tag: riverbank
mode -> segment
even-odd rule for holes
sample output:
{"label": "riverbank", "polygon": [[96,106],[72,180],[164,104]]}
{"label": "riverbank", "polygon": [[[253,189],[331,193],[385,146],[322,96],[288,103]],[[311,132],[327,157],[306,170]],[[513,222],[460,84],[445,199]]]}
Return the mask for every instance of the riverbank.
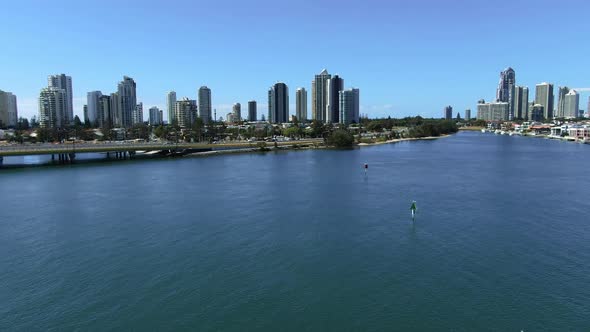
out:
{"label": "riverbank", "polygon": [[[248,147],[232,149],[217,150],[188,152],[184,151],[163,153],[162,151],[154,153],[137,153],[132,156],[125,154],[120,157],[112,157],[116,154],[111,153],[107,158],[107,153],[96,153],[94,157],[77,159],[73,161],[45,160],[34,163],[15,163],[5,162],[0,166],[0,170],[5,169],[35,168],[40,167],[57,167],[96,164],[111,164],[117,162],[127,162],[151,160],[158,160],[182,158],[217,156],[233,154],[258,153],[277,151],[292,151],[312,149],[321,149],[326,147],[323,143],[292,145],[279,145],[275,146],[271,145],[262,148],[258,147]],[[8,158],[22,158],[22,156],[9,157],[4,157],[6,162]]]}
{"label": "riverbank", "polygon": [[480,131],[486,128],[479,126],[466,126],[464,127],[459,127],[458,129],[461,131]]}
{"label": "riverbank", "polygon": [[412,138],[408,138],[392,139],[390,140],[371,143],[359,143],[356,145],[361,146],[371,146],[385,144],[397,143],[406,141],[427,140],[432,140],[447,137],[451,135],[442,135],[440,136],[432,136],[426,137]]}
{"label": "riverbank", "polygon": [[[179,158],[186,158],[219,156],[235,154],[257,153],[261,153],[277,151],[292,151],[316,149],[324,149],[328,148],[325,144],[320,142],[312,144],[304,145],[290,145],[259,147],[253,147],[221,150],[203,151],[174,154],[163,154],[159,153],[147,154],[140,153],[130,157],[118,158],[106,157],[100,158],[78,159],[73,162],[59,162],[55,161],[21,164],[16,164],[4,163],[0,168],[1,169],[34,168],[39,167],[53,167],[96,164],[110,164],[114,162],[125,162],[144,160],[157,160]],[[451,135],[436,136],[415,138],[403,138],[371,143],[360,143],[355,146],[361,147],[402,142],[407,141],[430,140],[446,137]]]}

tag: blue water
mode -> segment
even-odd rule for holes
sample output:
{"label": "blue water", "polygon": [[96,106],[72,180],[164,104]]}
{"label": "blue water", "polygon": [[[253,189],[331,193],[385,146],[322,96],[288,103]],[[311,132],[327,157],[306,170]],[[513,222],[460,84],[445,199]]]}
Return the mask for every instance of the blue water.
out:
{"label": "blue water", "polygon": [[[590,331],[590,176],[590,146],[542,139],[475,133],[463,133],[432,141],[405,142],[344,151],[315,150],[148,161],[121,162],[0,171],[0,330],[31,331],[185,330],[202,331]],[[412,200],[417,200],[418,214],[412,223],[409,209]],[[362,168],[364,163],[370,164],[366,176]]]}

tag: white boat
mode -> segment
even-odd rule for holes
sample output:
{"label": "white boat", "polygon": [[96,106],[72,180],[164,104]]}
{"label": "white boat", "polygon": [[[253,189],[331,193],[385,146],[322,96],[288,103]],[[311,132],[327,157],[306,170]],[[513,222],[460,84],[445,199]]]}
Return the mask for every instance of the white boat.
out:
{"label": "white boat", "polygon": [[481,132],[484,133],[487,131],[485,129],[481,129]]}

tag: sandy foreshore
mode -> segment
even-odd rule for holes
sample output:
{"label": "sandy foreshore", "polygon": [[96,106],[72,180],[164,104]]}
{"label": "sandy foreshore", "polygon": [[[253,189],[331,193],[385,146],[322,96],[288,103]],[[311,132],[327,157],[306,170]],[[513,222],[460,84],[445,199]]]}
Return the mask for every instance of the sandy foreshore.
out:
{"label": "sandy foreshore", "polygon": [[449,136],[450,135],[443,135],[439,136],[422,137],[418,138],[406,138],[394,139],[380,142],[370,143],[359,143],[356,145],[361,146],[370,146],[384,144],[388,144],[401,142],[405,141],[426,140],[432,140],[442,138]]}

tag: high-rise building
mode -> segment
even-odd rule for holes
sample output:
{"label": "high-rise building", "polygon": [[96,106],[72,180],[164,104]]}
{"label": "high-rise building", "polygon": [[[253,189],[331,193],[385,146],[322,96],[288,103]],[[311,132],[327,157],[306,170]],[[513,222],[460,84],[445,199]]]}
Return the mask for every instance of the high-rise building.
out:
{"label": "high-rise building", "polygon": [[208,124],[212,119],[212,115],[211,90],[207,86],[203,86],[199,88],[198,95],[198,106],[199,116],[202,120],[204,124]]}
{"label": "high-rise building", "polygon": [[252,122],[257,121],[257,102],[253,100],[249,101],[248,102],[248,121]]}
{"label": "high-rise building", "polygon": [[152,126],[158,126],[162,124],[163,124],[162,113],[163,113],[159,108],[154,106],[149,109],[149,125]]}
{"label": "high-rise building", "polygon": [[533,104],[530,109],[530,121],[541,122],[545,117],[546,112],[545,114],[544,106],[540,104]]}
{"label": "high-rise building", "polygon": [[136,84],[134,80],[130,77],[124,76],[123,81],[119,82],[118,87],[118,93],[120,101],[120,115],[121,113],[120,124],[121,126],[127,128],[133,126],[133,115],[137,105],[136,88]]}
{"label": "high-rise building", "polygon": [[241,113],[241,104],[239,103],[234,103],[232,107],[233,117],[234,122],[238,122],[242,120]]}
{"label": "high-rise building", "polygon": [[481,120],[490,121],[507,121],[509,114],[509,102],[498,102],[488,103],[482,102],[484,103],[478,103],[477,108],[477,119]]}
{"label": "high-rise building", "polygon": [[509,102],[509,115],[508,117],[511,121],[514,116],[515,100],[514,101],[515,85],[516,84],[515,77],[515,72],[512,68],[508,67],[500,73],[500,79],[497,90],[496,99],[497,102]]}
{"label": "high-rise building", "polygon": [[281,82],[276,83],[270,88],[268,93],[269,97],[269,117],[268,121],[271,123],[285,123],[289,121],[289,101],[288,88],[286,84]]}
{"label": "high-rise building", "polygon": [[101,121],[98,121],[99,109],[99,100],[102,95],[101,91],[92,91],[87,93],[87,106],[88,111],[87,113],[89,123],[94,126]]}
{"label": "high-rise building", "polygon": [[110,121],[111,119],[110,125],[113,127],[120,127],[122,126],[121,121],[122,116],[121,111],[121,106],[119,93],[115,92],[110,95]]}
{"label": "high-rise building", "polygon": [[141,102],[138,104],[137,104],[133,112],[132,121],[132,125],[142,124],[143,122],[143,103]]}
{"label": "high-rise building", "polygon": [[444,114],[446,120],[452,120],[452,116],[453,110],[452,106],[448,105],[450,106],[446,106],[444,110],[445,113]]}
{"label": "high-rise building", "polygon": [[565,99],[566,95],[570,92],[570,89],[566,86],[562,87],[558,87],[558,105],[556,113],[555,111],[555,116],[559,118],[565,117]]}
{"label": "high-rise building", "polygon": [[344,80],[337,75],[334,76],[327,80],[327,99],[326,112],[325,119],[326,123],[339,123],[339,117],[340,113],[339,106],[339,92],[344,90]]}
{"label": "high-rise building", "polygon": [[574,118],[578,117],[579,111],[579,99],[580,95],[574,90],[570,90],[564,97],[563,109],[562,113],[563,111],[562,117],[569,118]]}
{"label": "high-rise building", "polygon": [[175,113],[174,119],[177,121],[178,125],[182,128],[187,128],[191,127],[195,120],[197,116],[197,100],[191,100],[187,98],[183,98],[182,100],[176,102]]}
{"label": "high-rise building", "polygon": [[10,92],[7,92],[0,90],[0,128],[7,127],[16,127],[18,119],[17,102],[16,96]]}
{"label": "high-rise building", "polygon": [[515,86],[514,89],[513,107],[512,120],[519,119],[526,119],[528,115],[528,87]]}
{"label": "high-rise building", "polygon": [[66,126],[71,123],[73,123],[74,116],[73,113],[73,101],[72,78],[63,74],[59,74],[57,75],[52,75],[48,76],[48,87],[51,87],[65,90],[66,99],[65,104],[66,109],[63,117],[61,126]]}
{"label": "high-rise building", "polygon": [[464,118],[465,116],[465,120],[470,120],[471,118],[471,111],[470,109],[466,109],[465,111]]}
{"label": "high-rise building", "polygon": [[176,92],[172,91],[171,91],[167,93],[167,108],[168,124],[172,124],[175,120],[175,111],[177,99],[176,94]]}
{"label": "high-rise building", "polygon": [[359,89],[351,88],[352,89],[343,90],[339,92],[339,101],[340,115],[339,119],[341,124],[348,125],[352,123],[359,123],[360,118],[360,94]]}
{"label": "high-rise building", "polygon": [[298,121],[302,123],[308,122],[307,121],[307,92],[305,88],[301,87],[296,90],[296,116]]}
{"label": "high-rise building", "polygon": [[66,90],[60,88],[48,87],[41,90],[39,98],[39,123],[41,128],[61,128],[67,125],[65,121],[67,118],[65,114],[67,113],[67,99]]}
{"label": "high-rise building", "polygon": [[114,122],[113,115],[111,111],[111,97],[108,95],[101,95],[98,101],[97,118],[97,125],[101,128],[112,128]]}
{"label": "high-rise building", "polygon": [[312,120],[317,120],[322,122],[326,122],[325,116],[325,112],[328,102],[328,97],[327,90],[328,88],[327,83],[331,76],[325,68],[320,74],[316,75],[312,83]]}
{"label": "high-rise building", "polygon": [[528,108],[529,100],[529,88],[527,87],[523,87],[522,95],[522,99],[520,103],[521,104],[522,114],[523,119],[528,120],[529,116]]}
{"label": "high-rise building", "polygon": [[544,82],[536,85],[535,104],[539,104],[543,106],[544,113],[543,116],[545,120],[553,119],[554,115],[553,111],[554,103],[553,84],[548,83]]}

